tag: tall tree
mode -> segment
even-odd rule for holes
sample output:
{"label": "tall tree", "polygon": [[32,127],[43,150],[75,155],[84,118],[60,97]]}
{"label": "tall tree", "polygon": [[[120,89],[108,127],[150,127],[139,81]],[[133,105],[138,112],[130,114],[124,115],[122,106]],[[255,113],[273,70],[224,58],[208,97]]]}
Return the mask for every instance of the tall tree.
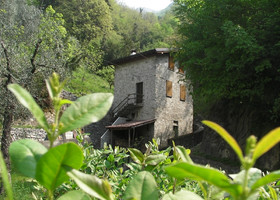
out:
{"label": "tall tree", "polygon": [[280,1],[276,0],[238,0],[234,1],[230,0],[175,0],[176,5],[178,6],[176,14],[180,21],[179,30],[182,39],[178,43],[179,51],[178,58],[185,67],[187,71],[187,75],[191,80],[194,87],[194,93],[196,100],[205,100],[204,102],[213,102],[213,100],[226,99],[230,100],[237,107],[240,103],[253,105],[255,109],[263,109],[267,116],[272,116],[275,121],[279,120],[280,114],[280,56]]}
{"label": "tall tree", "polygon": [[32,83],[36,82],[40,76],[42,80],[55,70],[58,73],[65,74],[65,67],[71,59],[70,55],[74,55],[73,49],[68,47],[75,46],[73,40],[67,40],[67,34],[66,30],[63,26],[63,20],[61,15],[56,13],[50,6],[44,15],[38,8],[31,5],[27,5],[25,1],[19,0],[12,0],[10,1],[3,1],[0,8],[0,56],[0,80],[1,110],[0,114],[3,120],[3,127],[1,143],[1,149],[5,157],[8,158],[8,147],[11,141],[11,127],[14,116],[20,113],[21,108],[17,104],[7,88],[8,84],[15,82],[22,85],[32,91],[35,98],[39,98],[36,88]]}

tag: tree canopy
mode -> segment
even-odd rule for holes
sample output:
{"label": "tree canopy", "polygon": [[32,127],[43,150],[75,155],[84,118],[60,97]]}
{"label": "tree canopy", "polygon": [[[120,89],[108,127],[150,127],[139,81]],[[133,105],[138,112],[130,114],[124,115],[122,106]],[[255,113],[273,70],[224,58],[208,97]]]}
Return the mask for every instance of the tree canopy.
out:
{"label": "tree canopy", "polygon": [[276,0],[258,0],[254,1],[250,0],[218,0],[214,1],[210,0],[175,0],[176,8],[176,15],[179,21],[179,32],[181,39],[176,43],[179,49],[178,58],[187,71],[187,76],[191,79],[194,90],[194,95],[196,99],[205,100],[204,102],[208,102],[212,100],[229,99],[237,105],[241,103],[245,103],[259,106],[265,109],[267,113],[270,113],[275,120],[279,119],[280,103],[280,25],[280,1]]}

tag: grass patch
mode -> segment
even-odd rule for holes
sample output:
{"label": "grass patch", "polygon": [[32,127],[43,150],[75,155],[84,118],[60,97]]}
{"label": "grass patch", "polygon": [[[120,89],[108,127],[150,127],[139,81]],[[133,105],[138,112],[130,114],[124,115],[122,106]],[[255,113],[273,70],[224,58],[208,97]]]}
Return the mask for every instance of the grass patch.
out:
{"label": "grass patch", "polygon": [[95,93],[104,93],[102,92],[109,93],[113,93],[113,86],[111,89],[108,82],[100,77],[94,74],[90,73],[84,69],[80,68],[77,69],[77,70],[73,72],[72,77],[70,77],[68,82],[66,85],[65,90],[66,90],[78,96],[81,96],[86,94]]}

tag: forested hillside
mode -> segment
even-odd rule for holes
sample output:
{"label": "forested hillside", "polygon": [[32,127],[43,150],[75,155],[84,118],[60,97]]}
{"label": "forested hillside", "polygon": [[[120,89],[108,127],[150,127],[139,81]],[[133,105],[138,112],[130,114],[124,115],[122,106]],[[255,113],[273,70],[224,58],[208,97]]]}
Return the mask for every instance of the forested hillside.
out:
{"label": "forested hillside", "polygon": [[[280,125],[280,16],[280,0],[258,0],[254,1],[248,0],[217,0],[213,1],[209,0],[200,1],[196,0],[177,0],[173,2],[178,5],[176,15],[179,21],[179,34],[183,38],[176,43],[180,51],[177,57],[186,68],[188,78],[192,80],[195,110],[201,114],[203,119],[207,118],[221,124],[233,134],[235,138],[245,146],[245,137],[253,134],[261,138],[265,132]],[[204,141],[205,152],[212,154],[217,154],[217,147],[219,157],[233,158],[230,148],[226,145],[213,134],[205,134]],[[270,167],[279,165],[279,146],[270,152],[271,156],[270,161],[263,162],[262,166]]]}
{"label": "forested hillside", "polygon": [[158,47],[170,47],[174,42],[174,31],[177,22],[171,10],[167,11],[159,17],[142,9],[136,10],[117,4],[115,0],[31,0],[0,0],[0,40],[1,44],[0,59],[1,68],[0,75],[0,85],[1,103],[0,117],[3,122],[3,135],[2,144],[10,143],[4,139],[10,140],[10,129],[14,117],[24,117],[25,113],[16,103],[7,88],[8,84],[15,83],[21,84],[30,91],[38,103],[45,108],[49,108],[44,80],[54,71],[60,74],[67,84],[67,89],[78,96],[94,92],[113,92],[114,68],[110,64],[110,60],[129,55],[131,50],[141,51]]}

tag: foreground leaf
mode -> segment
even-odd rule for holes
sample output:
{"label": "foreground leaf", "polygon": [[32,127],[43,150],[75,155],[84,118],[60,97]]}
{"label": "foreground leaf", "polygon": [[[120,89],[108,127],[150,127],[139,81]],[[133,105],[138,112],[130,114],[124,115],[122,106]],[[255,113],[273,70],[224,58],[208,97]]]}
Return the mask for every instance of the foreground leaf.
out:
{"label": "foreground leaf", "polygon": [[155,180],[151,173],[150,173],[146,171],[142,171],[135,176],[128,185],[123,197],[124,200],[129,200],[133,199],[138,200],[146,200],[150,199],[157,200],[159,197]]}
{"label": "foreground leaf", "polygon": [[98,177],[91,175],[85,174],[77,170],[72,169],[67,172],[68,176],[73,179],[80,188],[87,193],[92,196],[96,198],[98,198],[102,200],[112,200],[113,198],[113,196],[110,185],[109,185],[108,181],[100,179]]}
{"label": "foreground leaf", "polygon": [[73,191],[68,192],[59,198],[57,199],[60,200],[91,200],[91,199],[88,195],[81,191],[77,190]]}
{"label": "foreground leaf", "polygon": [[30,111],[37,121],[42,128],[47,132],[48,132],[49,128],[49,126],[46,118],[43,111],[41,109],[30,94],[29,92],[17,84],[10,84],[8,87],[8,88],[16,97],[20,103]]}
{"label": "foreground leaf", "polygon": [[231,181],[226,175],[219,171],[215,169],[209,168],[207,168],[203,166],[183,162],[181,163],[177,163],[173,165],[171,165],[165,168],[165,170],[169,175],[178,179],[182,179],[187,178],[199,181],[205,181],[213,185],[226,191],[235,197],[241,194],[242,192],[242,186],[238,184],[235,184],[231,183]]}
{"label": "foreground leaf", "polygon": [[133,148],[129,148],[128,150],[130,153],[131,157],[134,162],[138,164],[142,164],[144,160],[144,156],[142,152],[140,150]]}
{"label": "foreground leaf", "polygon": [[110,108],[112,104],[113,100],[113,95],[109,93],[94,93],[96,94],[92,94],[84,96],[75,101],[63,114],[60,119],[59,134],[61,134],[74,129],[80,128],[94,122],[96,122],[103,118],[106,115]]}
{"label": "foreground leaf", "polygon": [[277,144],[280,140],[280,127],[271,131],[260,140],[257,144],[254,151],[253,156],[254,161],[255,161],[261,156],[268,151]]}
{"label": "foreground leaf", "polygon": [[36,178],[38,182],[48,189],[52,191],[58,186],[68,179],[65,168],[62,166],[66,166],[71,168],[78,169],[82,166],[83,160],[83,152],[77,144],[73,143],[66,143],[61,145],[60,145],[51,149],[45,154],[42,156],[37,165],[36,172]]}
{"label": "foreground leaf", "polygon": [[178,192],[174,193],[176,194],[172,194],[172,192],[171,192],[163,196],[162,200],[203,200],[203,198],[202,198],[198,195],[192,192],[186,190],[182,190]]}
{"label": "foreground leaf", "polygon": [[18,172],[27,177],[34,178],[35,178],[36,169],[37,163],[43,154],[45,154],[47,151],[46,147],[44,146],[40,143],[36,141],[29,139],[22,139],[24,140],[19,140],[15,141],[11,144],[9,148],[9,152],[13,166],[15,167]]}
{"label": "foreground leaf", "polygon": [[[185,149],[184,147],[180,146],[176,146],[174,147],[177,153],[178,155],[177,154],[177,158],[178,156],[179,155],[182,160],[182,161],[186,162],[193,163],[193,162],[190,157],[189,154],[191,153],[190,149]],[[176,159],[178,160],[178,158]]]}
{"label": "foreground leaf", "polygon": [[244,160],[243,159],[243,155],[242,151],[240,147],[234,138],[222,127],[215,123],[210,121],[205,120],[201,122],[203,123],[217,132],[232,148],[235,152],[239,158],[240,161]]}
{"label": "foreground leaf", "polygon": [[158,164],[166,159],[166,156],[163,154],[159,154],[155,155],[150,155],[146,158],[145,163],[145,164],[154,166]]}
{"label": "foreground leaf", "polygon": [[6,191],[8,199],[11,200],[13,200],[13,193],[12,186],[10,182],[8,173],[4,158],[3,157],[2,152],[0,152],[0,171],[1,177],[3,182],[2,182]]}
{"label": "foreground leaf", "polygon": [[279,170],[272,172],[269,174],[257,180],[252,186],[252,190],[254,190],[260,187],[268,184],[275,181],[280,179],[280,170]]}

